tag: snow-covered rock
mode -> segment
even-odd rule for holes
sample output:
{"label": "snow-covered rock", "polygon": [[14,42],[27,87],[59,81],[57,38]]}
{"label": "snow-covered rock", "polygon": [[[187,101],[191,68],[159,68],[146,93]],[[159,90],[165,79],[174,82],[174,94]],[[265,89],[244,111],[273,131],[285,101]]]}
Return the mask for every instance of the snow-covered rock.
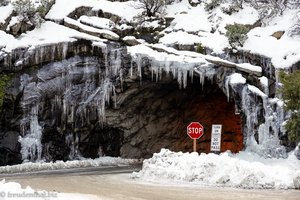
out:
{"label": "snow-covered rock", "polygon": [[110,20],[105,18],[101,18],[93,16],[86,16],[84,15],[79,18],[79,20],[80,22],[86,25],[88,25],[97,28],[102,29],[106,29],[110,30],[114,28],[116,26],[114,22]]}
{"label": "snow-covered rock", "polygon": [[65,18],[64,19],[64,25],[68,27],[79,31],[80,32],[87,33],[87,34],[99,37],[106,39],[113,40],[119,40],[120,37],[115,33],[109,30],[104,29],[100,29],[96,28],[86,25],[83,24],[78,21],[72,19],[68,17],[67,17]]}
{"label": "snow-covered rock", "polygon": [[136,45],[141,44],[141,42],[137,40],[134,36],[127,36],[123,38],[123,41],[128,45],[132,46]]}

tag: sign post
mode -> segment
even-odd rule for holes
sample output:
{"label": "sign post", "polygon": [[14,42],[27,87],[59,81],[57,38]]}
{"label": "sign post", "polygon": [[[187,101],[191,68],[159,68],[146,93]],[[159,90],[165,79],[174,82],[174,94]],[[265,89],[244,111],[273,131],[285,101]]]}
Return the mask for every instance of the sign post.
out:
{"label": "sign post", "polygon": [[202,125],[198,122],[191,122],[187,127],[187,133],[192,140],[193,138],[193,151],[196,152],[196,140],[200,138],[204,133],[204,129]]}
{"label": "sign post", "polygon": [[220,124],[214,124],[212,125],[211,142],[211,151],[219,152],[221,149],[221,141],[222,125]]}

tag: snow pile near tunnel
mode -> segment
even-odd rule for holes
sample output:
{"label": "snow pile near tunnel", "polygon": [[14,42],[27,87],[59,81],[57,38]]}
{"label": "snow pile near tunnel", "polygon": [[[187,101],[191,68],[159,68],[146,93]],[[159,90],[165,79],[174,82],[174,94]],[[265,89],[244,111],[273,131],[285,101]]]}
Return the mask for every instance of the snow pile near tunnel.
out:
{"label": "snow pile near tunnel", "polygon": [[38,162],[34,163],[30,162],[17,165],[8,166],[4,166],[0,167],[0,173],[11,173],[26,172],[30,172],[46,170],[50,170],[67,169],[74,168],[93,167],[97,167],[104,166],[102,167],[120,166],[124,166],[131,165],[139,163],[140,162],[136,159],[123,159],[119,157],[99,157],[101,158],[91,159],[74,160],[70,161],[64,161],[48,162],[50,163],[44,162]]}
{"label": "snow pile near tunnel", "polygon": [[219,186],[243,188],[254,189],[288,189],[295,188],[293,179],[300,175],[300,161],[292,154],[286,159],[267,159],[260,157],[256,154],[248,152],[241,152],[238,154],[233,154],[229,152],[224,152],[219,155],[213,154],[184,153],[180,152],[176,153],[166,149],[162,149],[160,153],[155,153],[152,158],[143,161],[143,169],[139,172],[135,172],[132,174],[132,178],[139,179],[143,181],[154,182],[168,182],[172,181],[172,183],[191,183],[206,186]]}
{"label": "snow pile near tunnel", "polygon": [[0,196],[2,200],[10,199],[21,200],[19,199],[38,200],[47,200],[51,199],[62,200],[68,199],[77,200],[96,200],[100,199],[98,197],[94,195],[66,193],[62,193],[43,191],[36,191],[31,188],[31,187],[27,186],[26,188],[22,188],[22,187],[19,183],[13,182],[6,182],[5,180],[1,180],[3,181],[0,181]]}

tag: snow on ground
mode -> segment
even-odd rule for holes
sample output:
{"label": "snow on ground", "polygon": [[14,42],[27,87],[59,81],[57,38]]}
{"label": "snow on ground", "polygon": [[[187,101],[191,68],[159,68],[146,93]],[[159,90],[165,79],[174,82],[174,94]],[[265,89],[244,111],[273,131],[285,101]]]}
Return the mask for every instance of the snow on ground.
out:
{"label": "snow on ground", "polygon": [[99,200],[98,196],[93,195],[65,193],[61,193],[44,191],[36,191],[31,188],[28,185],[26,188],[22,188],[20,184],[15,182],[6,182],[5,180],[1,180],[3,181],[0,181],[0,196],[2,200],[6,200],[10,199],[19,200],[23,199],[34,200],[50,200],[48,199],[65,200],[69,199],[76,200]]}
{"label": "snow on ground", "polygon": [[[213,50],[213,52],[219,54],[223,53],[224,49],[229,47],[228,39],[225,35],[226,31],[225,27],[229,24],[239,23],[242,24],[251,24],[255,23],[258,19],[258,12],[253,8],[245,4],[244,9],[242,9],[238,12],[234,13],[230,16],[222,11],[223,8],[228,7],[229,4],[225,3],[216,9],[211,13],[205,11],[203,3],[196,7],[191,7],[188,0],[184,0],[176,4],[171,5],[167,7],[167,17],[175,17],[171,24],[166,30],[169,31],[177,31],[175,32],[167,33],[160,41],[161,43],[170,45],[174,43],[179,44],[186,44],[201,43],[205,46]],[[186,33],[192,33],[198,35],[199,37],[192,35]]]}
{"label": "snow on ground", "polygon": [[119,38],[119,36],[115,33],[109,30],[105,29],[100,29],[96,28],[80,23],[80,21],[77,21],[68,17],[65,17],[64,20],[66,23],[70,24],[74,27],[77,27],[85,32],[96,34],[98,34],[104,36],[109,39],[114,40],[118,40]]}
{"label": "snow on ground", "polygon": [[103,29],[108,29],[110,30],[115,27],[115,23],[114,22],[110,20],[105,18],[101,18],[93,16],[86,16],[84,15],[80,17],[79,20],[81,23],[93,26],[93,27]]}
{"label": "snow on ground", "polygon": [[64,19],[66,17],[73,11],[77,8],[82,6],[91,7],[97,3],[99,2],[96,0],[56,0],[55,4],[52,7],[48,13],[47,12],[46,18],[49,19],[56,21],[60,21]]}
{"label": "snow on ground", "polygon": [[199,36],[182,31],[177,31],[179,32],[172,32],[169,34],[167,34],[161,38],[160,38],[159,42],[166,45],[179,44],[185,45],[184,44],[188,45],[192,45],[196,43],[200,43],[201,41]]}
{"label": "snow on ground", "polygon": [[197,7],[192,9],[188,10],[188,12],[184,11],[176,15],[174,20],[171,22],[171,26],[169,27],[175,30],[184,30],[187,32],[197,32],[201,31],[210,32],[211,30],[211,23],[208,21],[207,16],[205,12],[203,7]]}
{"label": "snow on ground", "polygon": [[1,7],[0,8],[0,23],[5,23],[5,20],[12,14],[13,10],[13,8],[11,4],[9,4],[9,5]]}
{"label": "snow on ground", "polygon": [[46,16],[47,19],[50,19],[56,21],[60,21],[64,19],[66,17],[73,11],[77,8],[82,6],[89,7],[96,11],[99,10],[103,10],[101,11],[106,12],[114,14],[128,21],[132,20],[134,16],[135,16],[142,11],[141,10],[136,8],[134,5],[137,5],[135,1],[118,2],[114,2],[103,0],[56,0],[56,2],[54,5],[50,10]]}
{"label": "snow on ground", "polygon": [[[245,43],[243,49],[249,51],[252,53],[260,54],[272,58],[273,65],[277,68],[286,68],[290,66],[300,60],[300,37],[296,37],[292,38],[287,35],[291,27],[296,23],[295,19],[296,11],[294,10],[287,10],[283,15],[275,18],[270,22],[268,26],[264,27],[258,27],[251,30],[248,34],[248,39]],[[285,34],[278,40],[274,37],[270,35],[277,31],[285,31]]]}
{"label": "snow on ground", "polygon": [[[159,43],[170,46],[178,44],[183,45],[196,45],[199,43],[212,50],[212,54],[223,54],[225,49],[230,47],[227,37],[225,36],[226,30],[226,25],[235,23],[244,24],[254,24],[259,18],[258,12],[245,2],[242,9],[229,15],[223,11],[228,8],[230,4],[224,3],[211,11],[205,11],[205,1],[193,8],[187,0],[183,0],[179,2],[175,2],[171,5],[166,6],[166,17],[173,17],[174,19],[169,27],[162,31],[163,37],[159,39]],[[285,68],[290,66],[300,60],[300,37],[296,37],[292,38],[288,36],[288,32],[296,21],[296,16],[297,10],[286,10],[284,14],[269,21],[265,26],[252,29],[248,34],[248,38],[241,50],[248,51],[268,57],[270,57],[273,64],[276,68]],[[104,0],[56,0],[56,2],[47,14],[46,18],[55,21],[63,21],[73,11],[77,8],[83,6],[89,7],[95,11],[101,10],[121,17],[121,22],[130,22],[134,21],[134,17],[142,13],[142,9],[137,9],[137,1],[115,2]],[[14,39],[0,32],[0,46],[7,46],[6,51],[10,51],[12,48],[52,42],[55,42],[55,37],[60,39],[68,34],[68,38],[63,40],[70,41],[70,30],[61,28],[58,24],[54,30],[54,25],[47,22],[40,28],[43,30],[36,30],[27,34],[23,34],[19,39]],[[84,16],[79,19],[82,23],[92,25],[99,28],[111,29],[112,23],[107,19],[103,19],[96,17],[90,17]],[[0,7],[0,24],[11,12],[11,6]],[[278,40],[271,36],[275,31],[283,31],[287,32]],[[44,32],[43,35],[30,37],[31,34],[37,32]],[[152,23],[143,22],[149,26],[157,26],[157,20]],[[45,28],[50,29],[49,34],[45,34]],[[126,29],[128,25],[123,23],[121,27]],[[57,33],[52,31],[59,28],[59,37]],[[110,31],[107,35],[113,35]],[[82,37],[92,37],[86,35]],[[57,37],[52,36],[57,34]]]}
{"label": "snow on ground", "polygon": [[18,38],[14,38],[13,36],[2,31],[0,31],[0,46],[4,46],[3,51],[9,52],[15,48],[35,46],[56,43],[65,42],[69,42],[74,41],[79,38],[82,38],[94,41],[105,41],[96,37],[83,33],[77,31],[61,25],[55,23],[53,22],[47,21],[42,24],[40,28],[37,28],[33,30],[23,34]]}
{"label": "snow on ground", "polygon": [[241,9],[237,12],[235,12],[230,15],[227,14],[222,11],[224,8],[228,8],[230,4],[226,3],[224,3],[215,9],[213,16],[212,14],[211,17],[211,21],[213,25],[214,28],[218,31],[224,34],[226,34],[227,29],[226,31],[225,27],[230,24],[236,24],[234,23],[241,24],[246,24],[251,25],[255,23],[255,22],[259,20],[259,15],[257,11],[247,3],[244,3],[243,8],[244,9]]}
{"label": "snow on ground", "polygon": [[[251,25],[258,21],[259,15],[257,11],[247,3],[244,4],[242,9],[229,15],[222,11],[230,5],[227,3],[223,3],[218,7],[209,12],[204,10],[204,3],[202,3],[196,7],[191,7],[188,2],[188,0],[182,0],[181,2],[168,6],[166,10],[167,12],[167,17],[175,17],[171,24],[166,30],[162,32],[164,35],[159,42],[166,45],[179,44],[183,45],[186,44],[202,43],[206,47],[212,49],[213,53],[220,54],[224,53],[224,49],[230,47],[227,37],[225,35],[227,30],[225,29],[226,25],[235,23]],[[252,29],[248,34],[248,38],[245,43],[244,47],[240,48],[241,50],[248,51],[252,53],[270,57],[273,64],[276,68],[286,68],[300,60],[300,37],[290,38],[287,33],[296,22],[297,18],[295,17],[298,10],[286,10],[282,16],[276,17],[267,23],[265,26]],[[284,31],[286,32],[281,39],[278,40],[270,35],[277,31]]]}
{"label": "snow on ground", "polygon": [[242,70],[240,71],[246,70],[259,73],[262,73],[262,68],[259,66],[252,65],[249,63],[239,63],[241,64],[237,64],[238,69]]}
{"label": "snow on ground", "polygon": [[176,153],[166,149],[162,149],[160,153],[155,153],[152,158],[143,161],[142,171],[132,173],[132,178],[149,182],[167,182],[183,184],[187,183],[203,185],[204,186],[219,186],[255,189],[269,189],[273,188],[280,189],[289,189],[294,188],[293,178],[300,176],[300,161],[292,154],[286,159],[265,159],[253,153],[247,152],[241,152],[237,154],[233,154],[229,152],[225,152],[218,155],[212,153],[208,154],[203,153],[199,155],[198,153],[184,153],[180,152]]}
{"label": "snow on ground", "polygon": [[0,173],[13,173],[22,172],[35,171],[50,170],[63,169],[76,168],[89,167],[110,166],[119,166],[126,165],[137,164],[139,161],[135,159],[124,159],[117,157],[99,157],[101,158],[91,159],[76,160],[70,161],[60,161],[45,163],[47,162],[38,162],[34,163],[30,162],[17,165],[8,166],[4,166],[0,167]]}

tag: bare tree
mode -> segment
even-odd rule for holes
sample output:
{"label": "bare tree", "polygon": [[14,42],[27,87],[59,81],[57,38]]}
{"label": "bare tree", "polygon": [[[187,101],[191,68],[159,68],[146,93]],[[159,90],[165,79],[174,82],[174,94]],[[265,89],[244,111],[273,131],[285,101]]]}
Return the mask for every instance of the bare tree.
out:
{"label": "bare tree", "polygon": [[0,6],[5,6],[9,4],[9,1],[7,0],[0,0]]}
{"label": "bare tree", "polygon": [[295,22],[294,26],[291,27],[288,33],[289,35],[293,37],[294,36],[300,36],[300,10],[298,13],[297,11],[295,18],[296,16],[296,24]]}
{"label": "bare tree", "polygon": [[155,16],[156,13],[158,13],[162,12],[164,6],[166,1],[164,0],[139,0],[139,4],[135,7],[140,8],[141,8],[145,10],[146,14],[146,16],[151,17]]}

